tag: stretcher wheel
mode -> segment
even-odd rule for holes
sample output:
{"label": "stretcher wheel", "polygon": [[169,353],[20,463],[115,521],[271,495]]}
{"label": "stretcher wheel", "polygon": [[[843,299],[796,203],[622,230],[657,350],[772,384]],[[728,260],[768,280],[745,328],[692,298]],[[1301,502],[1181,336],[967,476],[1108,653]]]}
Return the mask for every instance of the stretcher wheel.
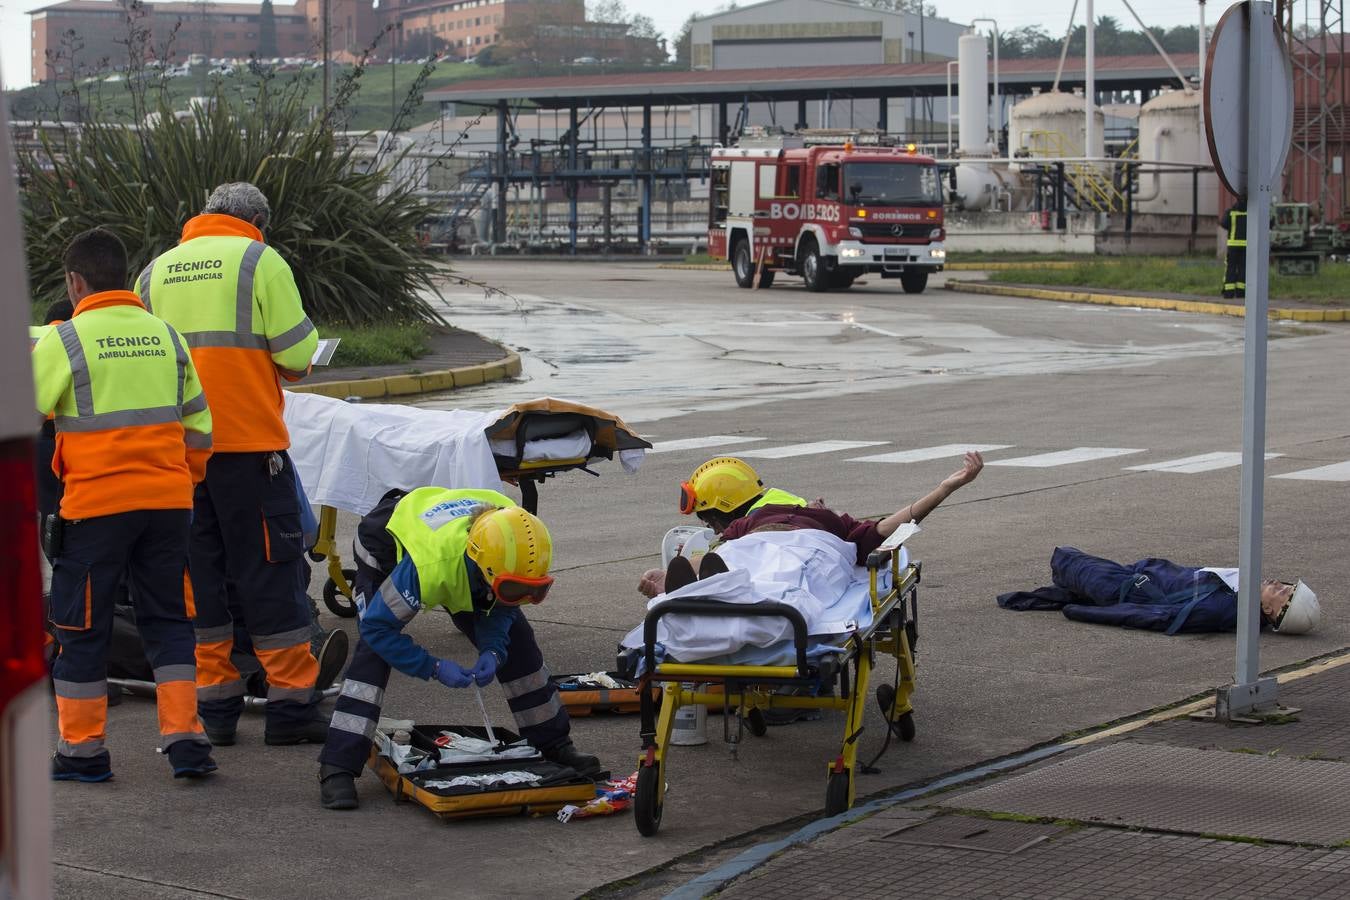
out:
{"label": "stretcher wheel", "polygon": [[907,711],[895,720],[891,722],[891,712],[893,708],[895,699],[895,688],[887,683],[877,686],[876,697],[883,714],[887,719],[892,732],[904,742],[911,742],[916,735],[916,727],[912,710]]}
{"label": "stretcher wheel", "polygon": [[751,709],[746,716],[747,727],[753,736],[760,737],[764,736],[767,732],[767,723],[763,711],[757,707]]}
{"label": "stretcher wheel", "polygon": [[847,811],[850,805],[849,800],[849,792],[851,772],[831,772],[827,782],[825,812],[828,817]]}
{"label": "stretcher wheel", "polygon": [[639,768],[634,800],[634,819],[640,834],[647,837],[655,835],[660,826],[663,808],[663,803],[657,798],[660,792],[662,773],[662,764]]}
{"label": "stretcher wheel", "polygon": [[[334,580],[330,577],[326,582],[323,589],[323,600],[325,605],[333,614],[343,618],[355,618],[359,613],[353,600],[340,592]],[[343,575],[349,585],[353,583],[356,576],[356,571],[352,569],[343,569]]]}

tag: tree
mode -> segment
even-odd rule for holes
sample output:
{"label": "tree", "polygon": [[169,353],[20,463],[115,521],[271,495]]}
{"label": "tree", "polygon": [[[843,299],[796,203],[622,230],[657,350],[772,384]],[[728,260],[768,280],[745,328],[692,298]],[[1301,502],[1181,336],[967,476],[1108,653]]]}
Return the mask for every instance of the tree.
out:
{"label": "tree", "polygon": [[588,11],[587,17],[590,21],[617,24],[629,24],[630,17],[623,0],[596,0]]}
{"label": "tree", "polygon": [[259,13],[258,52],[258,57],[265,60],[279,56],[277,37],[277,32],[272,0],[262,0]]}
{"label": "tree", "polygon": [[[424,299],[439,272],[418,243],[417,228],[434,210],[417,193],[417,181],[394,176],[405,156],[360,158],[360,141],[340,141],[328,117],[313,117],[300,80],[278,90],[263,80],[249,97],[221,86],[187,118],[176,117],[165,93],[151,108],[156,116],[136,115],[137,130],[95,117],[80,128],[41,132],[40,144],[23,149],[16,162],[25,190],[24,216],[30,282],[35,300],[48,300],[65,294],[61,258],[46,248],[63,246],[73,235],[96,224],[111,229],[125,241],[135,271],[178,240],[182,224],[218,184],[246,177],[261,188],[273,207],[266,240],[290,261],[307,311],[316,321],[337,324],[441,320],[440,314]],[[349,101],[354,92],[354,76],[344,76],[337,85],[335,107]]]}
{"label": "tree", "polygon": [[686,19],[674,40],[675,46],[675,62],[683,68],[690,68],[692,64],[692,27],[698,18],[692,15]]}

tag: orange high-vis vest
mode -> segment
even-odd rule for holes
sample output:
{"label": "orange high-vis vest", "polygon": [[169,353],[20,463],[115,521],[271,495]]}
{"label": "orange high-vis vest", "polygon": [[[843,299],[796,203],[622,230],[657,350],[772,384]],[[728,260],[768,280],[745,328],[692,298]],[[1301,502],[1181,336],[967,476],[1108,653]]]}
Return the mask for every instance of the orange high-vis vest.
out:
{"label": "orange high-vis vest", "polygon": [[284,398],[280,379],[298,380],[308,373],[319,335],[304,312],[291,269],[277,252],[263,242],[260,230],[230,215],[203,214],[186,222],[179,245],[156,258],[140,275],[137,288],[148,309],[175,327],[185,338],[213,409],[215,452],[275,451],[289,448],[289,436],[283,420]]}
{"label": "orange high-vis vest", "polygon": [[72,520],[146,509],[191,509],[194,483],[202,479],[211,449],[211,415],[185,342],[172,327],[147,312],[133,292],[108,291],[88,295],[77,305],[73,319],[47,330],[33,350],[37,410],[44,415],[55,412],[56,447],[51,468],[65,485],[60,514]]}

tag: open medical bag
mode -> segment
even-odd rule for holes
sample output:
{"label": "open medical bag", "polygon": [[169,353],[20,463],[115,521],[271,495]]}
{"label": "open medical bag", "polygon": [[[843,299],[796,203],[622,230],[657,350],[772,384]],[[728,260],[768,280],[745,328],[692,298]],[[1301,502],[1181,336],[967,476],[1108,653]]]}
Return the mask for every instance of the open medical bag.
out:
{"label": "open medical bag", "polygon": [[[389,757],[392,750],[388,733],[377,733],[369,766],[399,802],[410,800],[423,806],[443,819],[500,816],[551,814],[570,804],[583,805],[595,797],[595,782],[572,769],[549,761],[541,757],[447,763],[434,762],[428,767],[400,773],[398,765]],[[437,761],[442,757],[437,740],[445,731],[486,741],[488,732],[482,727],[451,725],[420,725],[409,729],[411,756]],[[526,773],[537,778],[533,783],[483,784],[484,776],[508,773]],[[521,741],[519,736],[503,729],[494,729],[494,737],[509,746]],[[449,785],[458,778],[466,783]]]}
{"label": "open medical bag", "polygon": [[[628,714],[638,712],[640,708],[639,686],[636,680],[620,677],[619,673],[611,671],[603,673],[585,673],[557,676],[552,676],[550,680],[559,690],[558,696],[571,717],[585,717],[598,713]],[[603,675],[603,679],[597,679],[596,675]]]}

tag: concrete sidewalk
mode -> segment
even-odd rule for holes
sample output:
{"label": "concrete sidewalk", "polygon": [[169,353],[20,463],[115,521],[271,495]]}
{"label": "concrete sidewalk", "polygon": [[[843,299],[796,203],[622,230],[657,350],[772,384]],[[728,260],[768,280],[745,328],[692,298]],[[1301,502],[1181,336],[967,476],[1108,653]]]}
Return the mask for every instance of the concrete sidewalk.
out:
{"label": "concrete sidewalk", "polygon": [[753,851],[672,893],[671,897],[802,898],[834,896],[956,898],[1126,897],[1131,898],[1278,898],[1350,897],[1350,664],[1349,654],[1281,676],[1280,701],[1302,711],[1261,725],[1229,726],[1177,716],[1040,750],[1044,756],[1025,766],[919,797],[913,792],[877,801],[827,823],[833,827],[770,856]]}
{"label": "concrete sidewalk", "polygon": [[447,327],[430,335],[428,355],[399,364],[361,367],[316,367],[303,383],[287,388],[296,392],[316,393],[339,399],[355,396],[364,399],[376,399],[438,392],[476,385],[519,375],[521,371],[520,355],[476,333],[453,327]]}

